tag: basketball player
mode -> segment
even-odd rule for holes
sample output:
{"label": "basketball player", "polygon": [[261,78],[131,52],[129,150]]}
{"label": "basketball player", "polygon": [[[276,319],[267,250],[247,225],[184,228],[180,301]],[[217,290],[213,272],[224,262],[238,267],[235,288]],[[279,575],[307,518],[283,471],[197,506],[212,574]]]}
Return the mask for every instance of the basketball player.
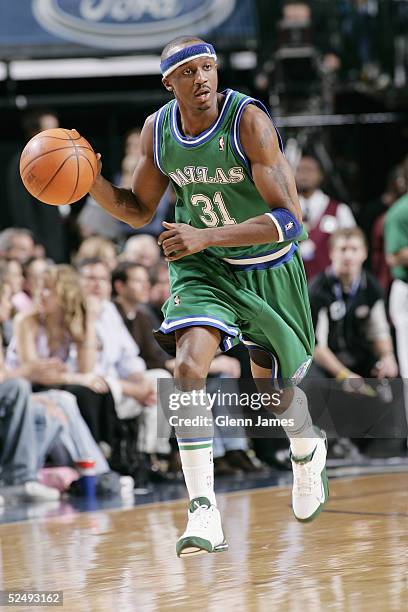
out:
{"label": "basketball player", "polygon": [[[294,480],[292,499],[295,517],[300,521],[310,521],[320,512],[329,495],[325,470],[326,442],[323,432],[313,427],[304,393],[294,385],[307,371],[313,353],[314,339],[305,275],[296,241],[305,237],[294,179],[282,152],[282,141],[262,103],[235,91],[217,92],[217,60],[214,47],[198,38],[186,37],[171,41],[163,50],[161,65],[163,86],[176,97],[146,120],[142,133],[142,156],[134,173],[132,190],[116,188],[99,175],[90,194],[109,213],[135,227],[149,223],[170,180],[177,194],[176,223],[165,223],[159,241],[170,266],[171,296],[163,307],[165,319],[157,335],[158,339],[174,339],[176,346],[175,380],[181,390],[192,392],[203,387],[211,363],[218,348],[229,349],[241,339],[250,351],[252,374],[260,382],[278,381],[280,387],[289,382],[282,405],[273,411],[293,424],[285,428],[290,441]],[[211,431],[206,437],[193,437],[181,426],[176,429],[184,475],[190,499],[187,529],[177,543],[176,550],[179,557],[204,551],[213,552],[227,549],[214,493]],[[208,415],[204,399],[201,413]]]}

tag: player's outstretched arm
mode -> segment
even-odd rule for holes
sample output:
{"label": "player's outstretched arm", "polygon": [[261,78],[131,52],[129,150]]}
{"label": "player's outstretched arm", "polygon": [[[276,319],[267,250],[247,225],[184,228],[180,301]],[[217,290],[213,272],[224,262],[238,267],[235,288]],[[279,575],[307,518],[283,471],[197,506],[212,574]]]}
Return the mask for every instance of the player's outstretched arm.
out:
{"label": "player's outstretched arm", "polygon": [[141,134],[141,142],[142,150],[140,159],[134,173],[132,189],[119,188],[113,185],[99,174],[89,194],[97,201],[97,203],[114,217],[129,224],[133,227],[141,227],[149,223],[154,215],[158,204],[168,184],[168,179],[156,168],[153,158],[153,133],[154,115],[147,118]]}

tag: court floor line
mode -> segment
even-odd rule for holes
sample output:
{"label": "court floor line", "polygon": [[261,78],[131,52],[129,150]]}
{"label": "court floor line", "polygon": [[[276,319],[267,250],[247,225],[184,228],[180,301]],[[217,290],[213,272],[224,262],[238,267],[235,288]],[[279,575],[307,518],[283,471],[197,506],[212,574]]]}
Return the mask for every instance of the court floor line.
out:
{"label": "court floor line", "polygon": [[[341,501],[349,499],[355,499],[356,497],[361,498],[365,498],[367,497],[388,494],[395,494],[395,489],[382,489],[384,490],[379,490],[363,493],[362,493],[355,495],[348,495],[336,496],[336,501]],[[345,479],[340,479],[343,480]]]}
{"label": "court floor line", "polygon": [[322,513],[333,513],[340,514],[357,515],[370,516],[393,517],[399,517],[408,518],[408,513],[392,512],[379,512],[361,511],[343,510],[339,510],[331,508],[325,508]]}

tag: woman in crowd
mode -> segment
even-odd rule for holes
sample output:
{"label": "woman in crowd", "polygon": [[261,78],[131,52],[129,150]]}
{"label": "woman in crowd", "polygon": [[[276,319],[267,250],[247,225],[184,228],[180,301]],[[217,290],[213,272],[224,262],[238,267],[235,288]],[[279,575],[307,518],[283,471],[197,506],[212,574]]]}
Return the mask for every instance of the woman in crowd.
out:
{"label": "woman in crowd", "polygon": [[[62,465],[72,465],[77,461],[85,457],[95,459],[95,473],[100,474],[108,472],[109,467],[106,461],[79,412],[75,397],[66,391],[54,390],[31,394],[29,383],[24,381],[24,377],[28,379],[39,376],[35,368],[22,365],[13,370],[6,368],[2,347],[0,342],[0,395],[2,400],[0,414],[0,437],[2,441],[0,455],[0,469],[3,480],[9,494],[21,496],[31,501],[50,500],[58,499],[58,492],[37,482],[37,474],[43,465],[47,454],[58,449],[57,457],[63,458]],[[5,274],[0,274],[0,325],[9,320],[12,312],[12,289]]]}
{"label": "woman in crowd", "polygon": [[92,433],[97,442],[104,440],[110,444],[114,426],[114,404],[109,388],[103,378],[93,374],[98,349],[95,323],[97,314],[95,303],[91,298],[85,299],[81,289],[76,271],[69,265],[57,265],[47,269],[43,276],[41,286],[35,298],[35,307],[33,312],[16,316],[13,337],[7,351],[7,364],[11,369],[22,365],[28,370],[30,380],[40,388],[59,387],[71,392],[76,396],[80,410]]}

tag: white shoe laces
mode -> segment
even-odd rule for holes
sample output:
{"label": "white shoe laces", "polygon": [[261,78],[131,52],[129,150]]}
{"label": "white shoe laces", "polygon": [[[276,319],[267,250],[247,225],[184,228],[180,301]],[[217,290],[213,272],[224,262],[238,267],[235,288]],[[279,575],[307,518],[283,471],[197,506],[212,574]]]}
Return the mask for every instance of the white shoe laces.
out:
{"label": "white shoe laces", "polygon": [[189,514],[189,521],[188,529],[192,528],[205,529],[207,528],[213,515],[209,508],[205,505],[199,505],[194,512]]}
{"label": "white shoe laces", "polygon": [[294,475],[294,491],[297,495],[302,496],[307,496],[312,494],[313,490],[318,484],[320,480],[320,475],[313,468],[310,461],[309,463],[300,464],[294,463],[293,471]]}

